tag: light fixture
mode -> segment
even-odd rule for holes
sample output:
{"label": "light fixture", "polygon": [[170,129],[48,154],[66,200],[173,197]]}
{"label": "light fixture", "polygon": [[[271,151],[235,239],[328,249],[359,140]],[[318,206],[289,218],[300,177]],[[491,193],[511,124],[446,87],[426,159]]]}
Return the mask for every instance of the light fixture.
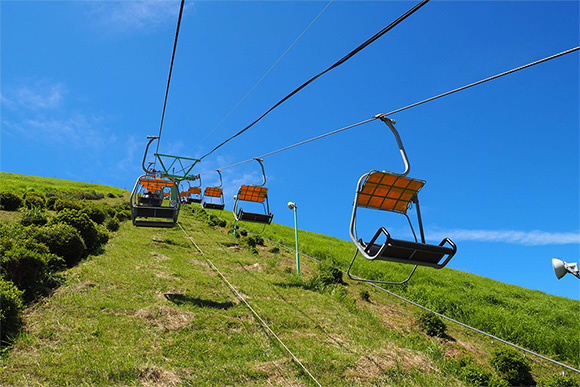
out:
{"label": "light fixture", "polygon": [[289,209],[293,209],[297,208],[296,203],[292,202],[288,202],[288,207]]}
{"label": "light fixture", "polygon": [[579,269],[577,263],[568,263],[556,258],[552,258],[552,264],[553,268],[558,279],[561,279],[565,274],[570,273],[579,278],[580,279]]}

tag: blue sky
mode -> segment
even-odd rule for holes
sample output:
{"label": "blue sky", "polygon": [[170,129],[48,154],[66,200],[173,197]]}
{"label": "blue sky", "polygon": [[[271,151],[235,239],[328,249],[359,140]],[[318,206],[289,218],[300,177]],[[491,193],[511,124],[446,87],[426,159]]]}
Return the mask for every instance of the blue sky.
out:
{"label": "blue sky", "polygon": [[[411,163],[410,176],[428,181],[420,196],[427,239],[434,244],[449,235],[459,247],[448,267],[578,300],[580,281],[569,275],[558,281],[551,268],[551,257],[578,263],[580,238],[579,177],[579,57],[577,52],[394,115]],[[1,171],[98,183],[131,189],[138,175],[147,136],[158,132],[180,1],[133,2],[53,1],[1,1]],[[196,167],[197,172],[212,171],[419,101],[579,45],[579,3],[575,1],[433,1],[342,66],[323,76],[277,109],[244,134],[219,149]],[[415,1],[333,1],[294,45],[295,41],[329,2],[219,1],[186,1],[159,152],[199,158],[229,136],[244,128],[290,91],[329,66],[412,7]],[[360,176],[372,169],[402,171],[403,166],[393,137],[384,124],[377,121],[264,158],[274,222],[293,226],[293,214],[285,203],[297,202],[299,228],[347,239],[355,187]],[[407,238],[410,231],[397,215],[361,210],[358,235],[368,240],[380,226],[386,226],[394,237]],[[228,210],[238,185],[262,182],[258,163],[253,162],[222,170]],[[217,173],[201,174],[204,185],[217,183]],[[261,81],[263,77],[289,47],[293,46]]]}

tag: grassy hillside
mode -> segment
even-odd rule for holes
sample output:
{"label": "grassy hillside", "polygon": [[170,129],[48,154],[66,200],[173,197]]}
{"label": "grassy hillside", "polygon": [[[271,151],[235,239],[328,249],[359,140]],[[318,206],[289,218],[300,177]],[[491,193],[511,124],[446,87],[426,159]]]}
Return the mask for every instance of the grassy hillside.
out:
{"label": "grassy hillside", "polygon": [[[212,268],[216,267],[322,385],[342,386],[365,385],[471,385],[466,370],[497,375],[490,363],[494,351],[504,346],[472,331],[447,322],[447,333],[441,337],[431,337],[419,326],[420,309],[367,285],[345,279],[345,283],[324,286],[319,279],[326,269],[303,257],[300,278],[295,276],[295,255],[267,242],[253,246],[255,238],[234,239],[230,227],[210,226],[190,208],[184,208],[179,220],[185,230],[136,228],[126,221],[111,237],[104,251],[63,272],[65,285],[25,311],[23,332],[3,354],[0,385],[98,385],[205,386],[224,385],[317,385]],[[437,311],[578,368],[578,323],[580,319],[579,302],[517,287],[449,269],[439,270],[419,269],[409,285],[390,289]],[[352,243],[300,230],[301,248],[309,254],[346,270],[353,252]],[[359,275],[402,277],[408,268],[397,265],[369,266],[365,261],[354,269]],[[562,368],[528,355],[531,373],[537,382],[560,373]],[[272,224],[263,236],[293,247],[294,229]],[[231,213],[224,212],[221,217],[233,224]],[[18,213],[0,219],[16,221]],[[256,225],[244,224],[250,230]]]}
{"label": "grassy hillside", "polygon": [[105,195],[110,194],[117,196],[127,194],[127,191],[114,187],[109,186],[58,179],[25,175],[2,172],[0,172],[0,190],[7,189],[23,193],[23,192],[34,191],[44,193],[44,194],[58,191],[74,195],[82,192],[93,193],[97,192]]}

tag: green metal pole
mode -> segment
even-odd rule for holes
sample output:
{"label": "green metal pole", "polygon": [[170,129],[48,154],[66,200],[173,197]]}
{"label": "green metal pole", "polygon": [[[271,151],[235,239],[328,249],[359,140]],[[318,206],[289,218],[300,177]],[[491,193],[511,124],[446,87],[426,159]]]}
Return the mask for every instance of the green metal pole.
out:
{"label": "green metal pole", "polygon": [[300,276],[300,269],[299,250],[298,240],[297,225],[297,208],[298,207],[294,206],[295,230],[295,234],[296,250],[296,271],[299,278]]}

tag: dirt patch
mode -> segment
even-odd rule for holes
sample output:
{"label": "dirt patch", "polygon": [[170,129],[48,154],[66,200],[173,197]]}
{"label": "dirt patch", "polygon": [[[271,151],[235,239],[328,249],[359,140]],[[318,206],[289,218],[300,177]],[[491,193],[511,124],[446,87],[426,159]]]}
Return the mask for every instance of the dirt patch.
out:
{"label": "dirt patch", "polygon": [[289,371],[289,367],[293,367],[290,361],[285,359],[278,360],[260,363],[253,367],[254,370],[268,375],[268,379],[264,382],[266,386],[282,386],[295,387],[304,386],[304,384],[294,380],[288,380],[289,375],[293,375]]}
{"label": "dirt patch", "polygon": [[234,269],[236,270],[246,270],[262,272],[263,270],[259,263],[255,263],[255,264],[243,266],[241,266],[237,268]]}
{"label": "dirt patch", "polygon": [[174,386],[178,385],[180,382],[180,378],[173,372],[156,367],[148,367],[140,372],[140,380],[141,386],[157,386],[161,387]]}
{"label": "dirt patch", "polygon": [[172,258],[167,256],[166,256],[162,254],[155,252],[151,252],[151,254],[154,258],[155,260],[160,261],[170,260]]}
{"label": "dirt patch", "polygon": [[188,262],[195,265],[197,265],[208,268],[211,266],[206,262],[194,259],[192,259]]}
{"label": "dirt patch", "polygon": [[414,351],[402,348],[390,348],[381,353],[361,356],[357,361],[355,367],[346,371],[343,376],[365,379],[377,379],[383,377],[388,371],[395,370],[410,371],[414,369],[419,369],[423,372],[437,372],[437,368],[433,365],[432,361],[422,354]]}
{"label": "dirt patch", "polygon": [[165,305],[158,306],[154,306],[135,310],[132,315],[146,320],[160,329],[164,331],[175,331],[185,327],[193,320],[194,314],[191,312],[177,310]]}

